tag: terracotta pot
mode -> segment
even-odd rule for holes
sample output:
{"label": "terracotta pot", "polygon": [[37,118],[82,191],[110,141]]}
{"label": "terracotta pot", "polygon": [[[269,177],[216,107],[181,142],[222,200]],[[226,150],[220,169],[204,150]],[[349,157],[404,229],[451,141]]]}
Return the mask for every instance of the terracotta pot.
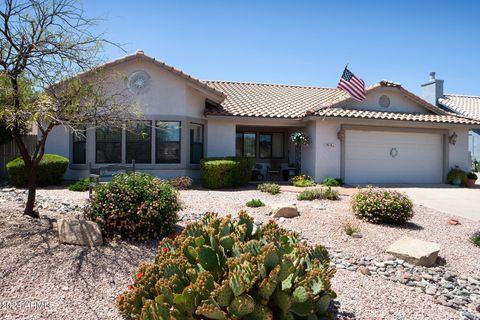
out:
{"label": "terracotta pot", "polygon": [[476,179],[468,179],[467,182],[467,187],[471,188],[475,188],[476,184],[475,185]]}

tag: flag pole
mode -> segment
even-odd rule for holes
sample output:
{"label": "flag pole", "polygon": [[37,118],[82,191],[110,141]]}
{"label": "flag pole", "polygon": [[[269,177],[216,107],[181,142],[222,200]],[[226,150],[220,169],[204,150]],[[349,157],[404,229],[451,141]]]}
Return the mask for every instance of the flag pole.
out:
{"label": "flag pole", "polygon": [[345,69],[347,69],[349,64],[349,63],[348,61],[345,67]]}

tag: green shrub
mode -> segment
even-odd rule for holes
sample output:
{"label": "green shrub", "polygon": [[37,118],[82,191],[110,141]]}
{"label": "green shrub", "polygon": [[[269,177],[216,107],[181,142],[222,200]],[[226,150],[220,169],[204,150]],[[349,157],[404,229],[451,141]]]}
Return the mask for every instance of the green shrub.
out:
{"label": "green shrub", "polygon": [[[69,162],[67,158],[58,155],[50,154],[45,154],[36,169],[37,175],[37,186],[42,187],[61,184],[63,176],[66,171]],[[10,184],[16,187],[26,187],[28,184],[25,166],[23,159],[18,157],[6,164]]]}
{"label": "green shrub", "polygon": [[258,207],[262,207],[266,205],[259,199],[252,199],[246,203],[247,208],[248,207],[252,207],[254,208]]}
{"label": "green shrub", "polygon": [[469,172],[467,175],[467,179],[476,180],[478,179],[476,178],[478,178],[476,174],[472,172]]}
{"label": "green shrub", "polygon": [[299,175],[291,178],[291,180],[290,180],[294,186],[299,187],[306,187],[315,186],[316,184],[313,178],[313,177],[306,175]]}
{"label": "green shrub", "polygon": [[301,201],[306,200],[324,199],[331,200],[338,200],[339,198],[338,192],[330,187],[326,188],[320,189],[307,189],[302,192],[297,196],[297,200]]}
{"label": "green shrub", "polygon": [[117,297],[117,305],[120,312],[128,319],[250,319],[254,320],[283,319],[322,319],[332,316],[328,308],[332,299],[336,297],[330,283],[335,270],[329,266],[328,251],[322,246],[312,247],[300,240],[297,234],[279,227],[276,223],[264,224],[254,232],[253,219],[243,212],[239,212],[238,219],[220,218],[215,214],[209,213],[201,221],[190,224],[173,240],[166,238],[160,242],[159,254],[153,262],[140,265],[128,290]]}
{"label": "green shrub", "polygon": [[217,189],[238,187],[246,185],[250,180],[254,163],[254,159],[250,158],[242,158],[229,157],[225,158],[207,158],[201,160],[201,177],[203,186],[209,189]]}
{"label": "green shrub", "polygon": [[169,180],[170,185],[176,189],[179,190],[186,190],[191,189],[193,181],[190,177],[186,176],[179,176]]}
{"label": "green shrub", "polygon": [[358,218],[374,223],[399,224],[404,224],[413,217],[413,205],[410,199],[405,194],[395,191],[370,188],[367,188],[356,193],[352,198],[352,209],[354,213]]}
{"label": "green shrub", "polygon": [[87,217],[99,223],[106,236],[119,235],[124,239],[144,240],[152,238],[159,239],[171,233],[174,225],[177,220],[177,213],[181,208],[178,193],[168,182],[143,173],[116,174],[110,183],[99,185],[96,189],[95,195],[86,208]]}
{"label": "green shrub", "polygon": [[325,179],[324,178],[323,183],[326,187],[327,186],[333,187],[342,186],[343,183],[341,179],[336,179],[332,177],[329,177]]}
{"label": "green shrub", "polygon": [[475,234],[471,237],[471,239],[472,243],[478,247],[480,247],[480,232],[479,232]]}
{"label": "green shrub", "polygon": [[308,189],[303,191],[297,195],[297,200],[301,201],[308,200],[312,200],[319,199],[320,197],[320,189]]}
{"label": "green shrub", "polygon": [[89,178],[85,178],[83,179],[77,180],[76,182],[70,185],[68,189],[71,191],[88,191],[89,189],[90,184],[90,180]]}
{"label": "green shrub", "polygon": [[459,179],[461,183],[465,184],[467,181],[467,173],[464,171],[456,167],[450,170],[447,176],[447,180],[451,185],[457,179]]}
{"label": "green shrub", "polygon": [[262,192],[266,192],[274,195],[280,193],[280,187],[278,184],[270,183],[262,183],[257,186],[257,189]]}

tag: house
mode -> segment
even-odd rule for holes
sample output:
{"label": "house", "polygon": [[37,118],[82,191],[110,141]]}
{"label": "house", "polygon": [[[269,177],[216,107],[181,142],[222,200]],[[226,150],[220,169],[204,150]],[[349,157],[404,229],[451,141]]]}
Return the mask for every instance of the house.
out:
{"label": "house", "polygon": [[432,97],[438,98],[439,80],[433,78],[423,86],[424,99],[410,92],[397,83],[383,80],[367,89],[367,99],[362,102],[355,101],[346,92],[333,88],[219,81],[200,81],[137,50],[136,53],[105,64],[103,70],[128,75],[128,87],[138,106],[142,109],[143,118],[128,122],[129,130],[123,130],[86,126],[84,136],[72,135],[67,128],[59,127],[52,132],[46,144],[46,152],[63,155],[71,160],[65,179],[75,179],[89,175],[89,166],[97,167],[115,163],[130,163],[135,160],[136,168],[164,178],[187,175],[198,178],[200,158],[207,157],[232,156],[255,157],[258,169],[264,172],[273,160],[280,160],[284,168],[294,161],[294,147],[289,140],[291,133],[301,130],[310,136],[311,144],[302,148],[302,171],[320,181],[327,177],[341,178],[348,183],[443,183],[450,168],[457,166],[466,170],[470,168],[468,145],[469,131],[480,128],[480,121],[460,114],[454,110],[438,106]]}
{"label": "house", "polygon": [[[471,118],[475,119],[480,120],[480,96],[472,96],[452,94],[445,94],[441,94],[437,99],[437,104],[442,107],[448,111],[458,113]],[[472,159],[480,160],[480,130],[476,129],[477,130],[472,130],[469,134],[469,151],[471,155]],[[443,93],[443,89],[440,91]]]}

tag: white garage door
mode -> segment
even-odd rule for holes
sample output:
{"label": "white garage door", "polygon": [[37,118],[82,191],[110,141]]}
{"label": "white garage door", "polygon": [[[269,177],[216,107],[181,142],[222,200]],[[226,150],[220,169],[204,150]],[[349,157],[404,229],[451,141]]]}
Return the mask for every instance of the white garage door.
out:
{"label": "white garage door", "polygon": [[443,169],[443,142],[442,135],[438,134],[398,132],[370,131],[347,130],[345,136],[345,182],[349,184],[380,183],[442,183]]}

